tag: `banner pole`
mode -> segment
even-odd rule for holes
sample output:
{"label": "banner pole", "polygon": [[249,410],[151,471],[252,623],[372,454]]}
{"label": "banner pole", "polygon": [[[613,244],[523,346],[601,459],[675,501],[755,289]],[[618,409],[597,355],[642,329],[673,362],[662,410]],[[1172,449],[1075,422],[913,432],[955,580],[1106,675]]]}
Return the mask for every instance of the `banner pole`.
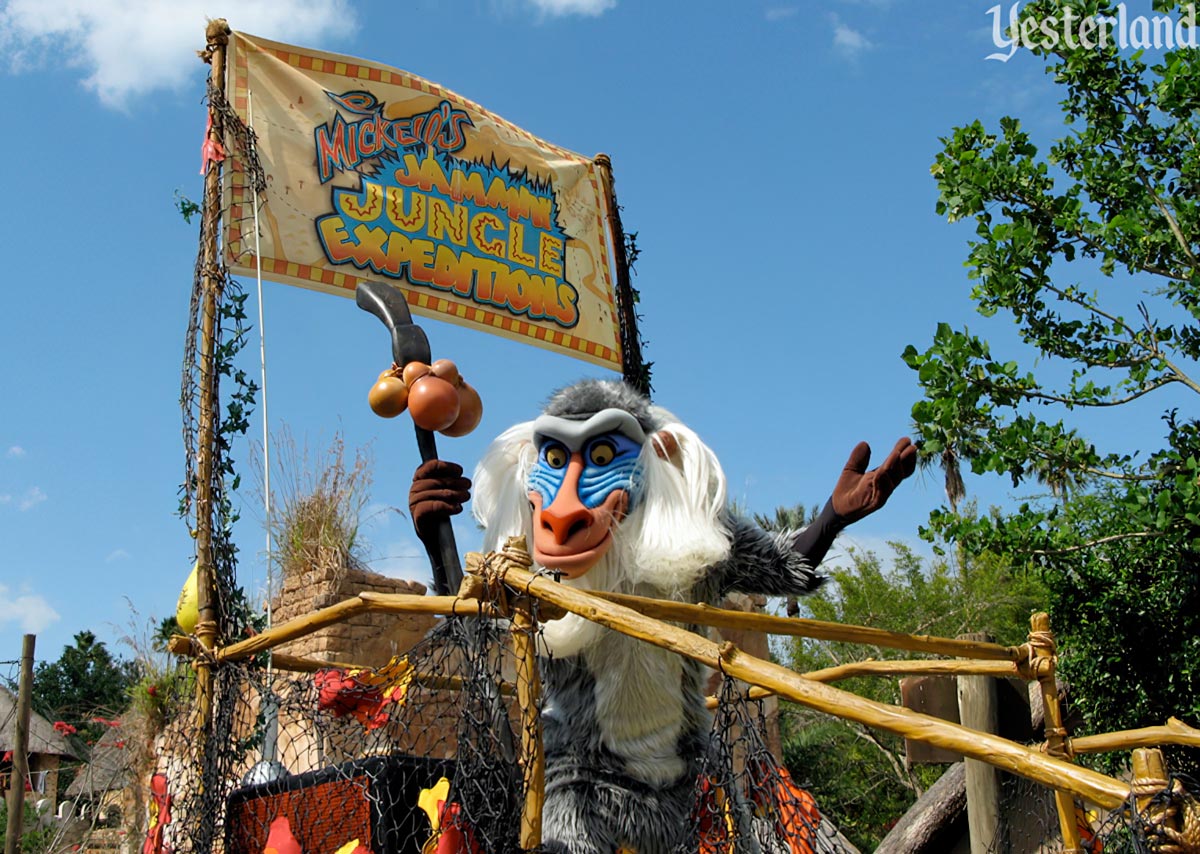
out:
{"label": "banner pole", "polygon": [[[260,341],[261,399],[263,426],[263,483],[266,538],[266,597],[265,609],[267,630],[273,626],[273,609],[272,602],[273,580],[272,563],[273,557],[272,496],[270,482],[270,457],[266,351],[265,344],[265,306],[263,293],[258,184],[253,182],[253,218],[255,263]],[[275,761],[278,736],[278,705],[273,695],[268,703],[263,704],[266,720],[262,751],[263,761]],[[251,132],[249,136],[252,159],[257,159],[253,129],[253,93],[247,86],[247,124]],[[268,651],[266,663],[267,684],[273,688],[274,662],[272,653]]]}
{"label": "banner pole", "polygon": [[[221,169],[217,162],[212,162],[205,173],[204,206],[202,225],[202,314],[199,350],[199,410],[196,500],[196,524],[198,615],[196,634],[205,652],[214,648],[218,631],[212,544],[213,500],[212,482],[219,380],[214,369],[217,312],[224,285],[219,263],[219,229],[222,215],[219,199]],[[200,56],[212,66],[211,78],[214,92],[223,97],[225,88],[225,60],[230,31],[225,19],[214,19],[206,27],[206,49]],[[208,655],[200,657],[197,668],[199,721],[203,731],[207,731],[212,719],[213,677]],[[224,122],[221,112],[213,106],[211,93],[209,103],[209,127],[205,143],[220,148],[224,137]]]}
{"label": "banner pole", "polygon": [[610,234],[616,275],[615,287],[617,316],[622,355],[622,371],[625,382],[648,396],[651,390],[651,364],[643,362],[640,334],[638,330],[634,291],[632,287],[626,238],[616,197],[611,160],[607,154],[600,153],[593,158],[600,176],[608,212],[607,222]]}

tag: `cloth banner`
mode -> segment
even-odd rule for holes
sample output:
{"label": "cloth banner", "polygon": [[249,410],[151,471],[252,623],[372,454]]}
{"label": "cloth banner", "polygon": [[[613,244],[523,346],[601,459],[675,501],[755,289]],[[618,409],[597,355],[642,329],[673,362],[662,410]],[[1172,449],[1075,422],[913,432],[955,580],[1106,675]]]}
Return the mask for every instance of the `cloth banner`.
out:
{"label": "cloth banner", "polygon": [[[360,280],[384,280],[401,288],[414,314],[442,319],[538,345],[620,371],[621,358],[610,271],[603,175],[593,160],[545,142],[452,92],[408,73],[366,61],[295,47],[236,32],[231,39],[227,71],[229,101],[258,137],[257,155],[268,181],[259,212],[261,265],[264,278],[351,297]],[[254,275],[253,197],[240,162],[227,163],[226,260],[234,274]]]}

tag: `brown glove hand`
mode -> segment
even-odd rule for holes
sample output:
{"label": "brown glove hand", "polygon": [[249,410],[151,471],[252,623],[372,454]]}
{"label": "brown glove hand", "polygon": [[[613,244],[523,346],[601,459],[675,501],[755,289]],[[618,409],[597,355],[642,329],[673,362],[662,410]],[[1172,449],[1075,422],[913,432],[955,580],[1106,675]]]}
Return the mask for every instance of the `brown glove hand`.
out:
{"label": "brown glove hand", "polygon": [[442,460],[435,459],[424,463],[415,471],[409,497],[410,514],[417,534],[423,541],[435,534],[438,523],[462,512],[464,503],[469,500],[471,481],[463,476],[463,468],[458,464]]}
{"label": "brown glove hand", "polygon": [[883,464],[871,471],[867,471],[871,453],[869,445],[861,441],[853,450],[834,489],[832,497],[833,508],[836,514],[847,522],[856,521],[874,512],[884,505],[897,485],[914,472],[917,459],[917,449],[908,437],[899,440]]}

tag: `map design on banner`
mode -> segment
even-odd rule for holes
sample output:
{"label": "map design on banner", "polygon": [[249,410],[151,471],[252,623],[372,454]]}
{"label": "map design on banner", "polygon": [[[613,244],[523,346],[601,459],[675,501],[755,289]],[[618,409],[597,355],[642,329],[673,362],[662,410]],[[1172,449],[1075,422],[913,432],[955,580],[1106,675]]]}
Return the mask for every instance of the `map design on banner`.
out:
{"label": "map design on banner", "polygon": [[[393,69],[235,34],[230,63],[233,106],[255,131],[268,185],[260,204],[259,240],[263,275],[268,278],[350,297],[361,279],[384,280],[402,287],[414,313],[444,319],[522,340],[619,370],[620,354],[613,304],[601,177],[594,161],[544,142],[439,86]],[[231,202],[226,248],[233,272],[248,273],[255,269],[252,198],[237,162],[229,169]]]}

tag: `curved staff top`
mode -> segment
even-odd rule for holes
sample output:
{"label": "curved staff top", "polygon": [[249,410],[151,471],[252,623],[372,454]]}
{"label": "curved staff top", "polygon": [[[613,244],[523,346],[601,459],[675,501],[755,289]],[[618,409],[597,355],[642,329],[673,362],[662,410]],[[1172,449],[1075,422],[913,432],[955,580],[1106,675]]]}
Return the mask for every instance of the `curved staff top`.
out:
{"label": "curved staff top", "polygon": [[[360,282],[355,291],[356,305],[380,319],[391,333],[392,357],[395,364],[402,367],[413,361],[431,363],[431,352],[427,336],[422,329],[413,322],[405,296],[399,289],[381,282]],[[435,592],[439,595],[450,595],[457,591],[463,578],[458,552],[451,522],[448,517],[438,522],[435,537],[422,537],[422,541],[431,562]],[[433,433],[414,424],[419,453],[423,463],[439,458]]]}

